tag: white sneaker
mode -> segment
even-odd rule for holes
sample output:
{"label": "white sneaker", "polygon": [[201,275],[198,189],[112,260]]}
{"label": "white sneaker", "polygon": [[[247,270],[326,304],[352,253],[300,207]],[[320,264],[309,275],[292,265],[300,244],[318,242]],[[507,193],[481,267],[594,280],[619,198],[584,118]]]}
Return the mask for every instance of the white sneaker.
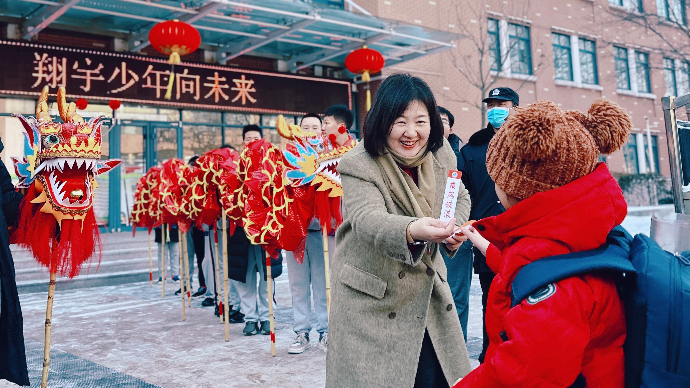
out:
{"label": "white sneaker", "polygon": [[327,353],[328,333],[326,332],[320,335],[319,341],[317,345],[318,348]]}
{"label": "white sneaker", "polygon": [[309,346],[309,335],[306,333],[299,333],[296,337],[294,342],[288,347],[288,354],[300,354],[304,352]]}

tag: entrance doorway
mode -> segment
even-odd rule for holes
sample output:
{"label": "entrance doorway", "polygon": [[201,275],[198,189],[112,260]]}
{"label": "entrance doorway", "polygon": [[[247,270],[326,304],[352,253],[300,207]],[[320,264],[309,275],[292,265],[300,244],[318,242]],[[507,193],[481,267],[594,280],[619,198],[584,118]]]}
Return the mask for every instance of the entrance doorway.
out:
{"label": "entrance doorway", "polygon": [[[109,232],[116,232],[126,230],[131,230],[129,219],[137,182],[150,168],[168,159],[183,156],[182,127],[179,122],[158,122],[134,120],[120,120],[112,126],[108,135],[110,143],[110,153],[109,158],[122,160],[120,168],[111,170],[108,175],[109,196],[108,217],[107,223]],[[119,222],[111,222],[111,220],[119,220]]]}

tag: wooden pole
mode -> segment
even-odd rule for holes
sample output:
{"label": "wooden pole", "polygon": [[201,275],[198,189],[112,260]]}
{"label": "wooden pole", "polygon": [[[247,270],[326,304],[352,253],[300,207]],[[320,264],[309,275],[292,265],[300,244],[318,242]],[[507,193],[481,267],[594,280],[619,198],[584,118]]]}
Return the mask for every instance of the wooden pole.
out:
{"label": "wooden pole", "polygon": [[164,223],[161,228],[161,239],[162,243],[161,248],[161,263],[162,295],[163,299],[165,296],[165,287],[166,277],[165,273],[166,263],[165,254],[166,236],[165,229],[166,231],[166,226]]}
{"label": "wooden pole", "polygon": [[188,307],[191,307],[191,286],[190,281],[191,283],[190,275],[189,258],[187,234],[184,232],[184,247],[185,251],[184,262],[185,273],[186,285],[186,291],[187,295]]}
{"label": "wooden pole", "polygon": [[50,360],[51,330],[52,330],[52,313],[54,296],[56,281],[56,272],[51,272],[50,277],[45,324],[45,334],[44,355],[41,387],[46,388],[48,379]]}
{"label": "wooden pole", "polygon": [[[219,265],[220,261],[219,256],[220,258],[220,253],[218,243],[218,236],[219,232],[217,226],[215,229],[216,238],[215,247],[215,253],[214,257],[215,263],[215,269],[216,273],[215,280],[215,293],[218,297],[220,295],[221,289],[220,270]],[[223,312],[219,311],[219,315],[220,323],[223,324],[224,316]]]}
{"label": "wooden pole", "polygon": [[[186,310],[185,297],[186,293],[184,290],[184,261],[187,259],[183,259],[184,251],[185,250],[184,245],[184,239],[180,238],[179,257],[180,269],[179,274],[180,272],[180,290],[182,306],[182,320],[185,321],[186,319]],[[178,236],[182,236],[181,232],[178,228]]]}
{"label": "wooden pole", "polygon": [[226,216],[223,212],[222,217],[222,231],[224,240],[222,246],[224,269],[224,302],[223,310],[225,325],[225,341],[229,343],[229,322],[228,315],[229,317],[228,294],[228,267],[227,244],[227,223]]}
{"label": "wooden pole", "polygon": [[325,275],[326,288],[327,304],[327,316],[330,317],[331,294],[330,293],[330,282],[329,259],[329,255],[328,234],[325,226],[323,229],[323,241],[324,253]]}
{"label": "wooden pole", "polygon": [[276,357],[275,338],[274,316],[273,301],[273,286],[272,282],[271,259],[270,254],[266,250],[266,258],[267,280],[268,303],[269,305],[269,322],[271,342],[271,353],[272,357]]}
{"label": "wooden pole", "polygon": [[151,235],[149,231],[148,238],[148,244],[149,260],[150,280],[150,284],[151,288],[153,284],[152,280],[153,278],[152,269],[152,256],[151,239]]}

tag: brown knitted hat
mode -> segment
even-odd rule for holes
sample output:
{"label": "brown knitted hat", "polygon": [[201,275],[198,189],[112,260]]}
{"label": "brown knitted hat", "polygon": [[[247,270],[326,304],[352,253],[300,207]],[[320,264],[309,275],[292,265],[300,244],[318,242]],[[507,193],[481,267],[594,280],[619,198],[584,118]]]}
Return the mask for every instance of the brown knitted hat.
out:
{"label": "brown knitted hat", "polygon": [[576,111],[563,111],[552,101],[538,101],[528,107],[519,109],[501,128],[491,141],[487,153],[487,170],[494,182],[507,194],[523,200],[539,192],[555,189],[591,173],[595,169],[598,153],[609,154],[616,151],[627,141],[631,128],[631,120],[625,110],[612,102],[599,99],[591,107],[587,115]]}

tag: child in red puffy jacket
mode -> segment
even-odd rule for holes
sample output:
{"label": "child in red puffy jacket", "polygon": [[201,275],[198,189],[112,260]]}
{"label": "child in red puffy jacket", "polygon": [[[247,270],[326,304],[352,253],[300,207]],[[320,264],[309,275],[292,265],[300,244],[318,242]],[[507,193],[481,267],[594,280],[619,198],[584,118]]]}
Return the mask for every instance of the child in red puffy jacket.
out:
{"label": "child in red puffy jacket", "polygon": [[550,256],[595,249],[603,245],[610,230],[625,219],[627,208],[621,189],[604,164],[596,161],[600,153],[609,154],[619,149],[629,137],[631,122],[628,114],[612,102],[597,99],[586,115],[575,111],[562,112],[554,102],[539,101],[517,112],[491,141],[487,155],[487,169],[495,183],[498,196],[507,211],[500,215],[484,219],[463,230],[477,248],[485,252],[487,263],[496,274],[488,296],[486,322],[490,343],[484,363],[455,384],[453,388],[470,387],[624,387],[624,362],[623,345],[626,334],[625,317],[614,279],[603,275],[589,274],[568,278],[549,285],[511,308],[511,285],[518,271],[528,263]]}

